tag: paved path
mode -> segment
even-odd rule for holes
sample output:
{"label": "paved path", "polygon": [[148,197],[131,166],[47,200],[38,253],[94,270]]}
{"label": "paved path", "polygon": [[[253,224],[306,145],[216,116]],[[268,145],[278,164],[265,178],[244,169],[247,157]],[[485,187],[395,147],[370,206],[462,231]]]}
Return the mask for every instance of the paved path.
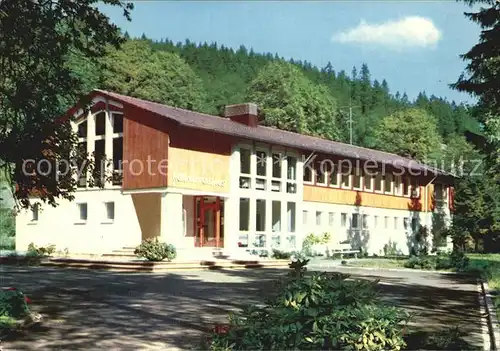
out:
{"label": "paved path", "polygon": [[[165,350],[199,348],[198,341],[206,329],[218,322],[224,322],[229,311],[236,310],[249,303],[259,303],[277,276],[284,273],[281,269],[182,272],[166,274],[119,273],[98,271],[38,268],[18,268],[0,265],[0,288],[14,286],[26,292],[34,302],[35,310],[49,317],[39,330],[0,345],[1,350],[110,349],[132,350],[143,349],[160,349]],[[369,279],[381,279],[381,290],[385,299],[419,314],[414,324],[422,330],[433,330],[460,322],[470,335],[470,341],[481,346],[481,339],[475,282],[456,277],[427,273],[349,270],[351,274]],[[327,270],[345,270],[339,267]]]}

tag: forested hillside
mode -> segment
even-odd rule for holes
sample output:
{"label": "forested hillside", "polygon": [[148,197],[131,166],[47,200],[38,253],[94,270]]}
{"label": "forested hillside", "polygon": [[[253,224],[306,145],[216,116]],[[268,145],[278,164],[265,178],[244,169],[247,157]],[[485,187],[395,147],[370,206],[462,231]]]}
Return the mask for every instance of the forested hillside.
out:
{"label": "forested hillside", "polygon": [[[415,101],[410,101],[405,93],[391,92],[389,84],[385,79],[376,79],[371,76],[368,65],[353,67],[352,72],[338,71],[329,63],[321,69],[308,62],[285,60],[276,54],[255,52],[243,46],[236,50],[214,43],[195,44],[187,40],[183,43],[174,43],[169,40],[153,41],[146,38],[129,39],[120,50],[110,49],[108,55],[97,65],[86,63],[76,56],[70,59],[70,64],[78,77],[83,79],[86,91],[98,87],[146,99],[212,114],[222,114],[223,105],[246,102],[256,102],[262,110],[267,125],[345,142],[350,140],[349,117],[349,106],[352,106],[353,125],[352,123],[353,143],[360,146],[385,149],[386,144],[376,137],[383,119],[399,111],[412,111],[412,107],[424,111],[431,120],[431,129],[436,132],[440,143],[444,143],[467,130],[479,132],[479,124],[473,117],[467,106],[459,105],[442,98],[422,92]],[[403,125],[398,134],[408,132]]]}
{"label": "forested hillside", "polygon": [[[294,61],[293,59],[289,62],[296,66],[313,84],[325,86],[330,94],[336,101],[339,112],[336,116],[340,139],[348,142],[348,105],[352,103],[354,120],[353,126],[354,144],[372,147],[376,145],[373,134],[374,128],[383,117],[403,108],[413,106],[424,109],[436,117],[439,134],[446,140],[453,134],[462,134],[464,130],[478,131],[478,124],[470,115],[466,107],[433,95],[428,96],[423,91],[415,101],[409,101],[405,93],[391,92],[389,84],[385,79],[375,79],[371,76],[368,65],[364,64],[359,68],[353,67],[352,72],[338,71],[329,63],[324,68],[319,68],[308,62]],[[176,53],[188,63],[203,81],[207,97],[207,103],[204,110],[211,113],[219,113],[224,104],[245,102],[248,87],[262,69],[271,62],[285,60],[276,55],[256,53],[242,46],[237,50],[214,44],[196,44],[187,40],[183,43],[174,43],[168,40],[150,43],[154,49]]]}

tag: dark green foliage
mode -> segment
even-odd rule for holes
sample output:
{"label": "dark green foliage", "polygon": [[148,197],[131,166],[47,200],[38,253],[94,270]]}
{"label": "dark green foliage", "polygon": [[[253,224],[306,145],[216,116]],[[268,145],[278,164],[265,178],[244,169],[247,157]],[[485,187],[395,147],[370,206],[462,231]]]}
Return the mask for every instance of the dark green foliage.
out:
{"label": "dark green foliage", "polygon": [[0,208],[0,250],[5,249],[10,250],[14,249],[15,239],[15,218],[14,213],[12,209],[8,209]]}
{"label": "dark green foliage", "polygon": [[157,237],[153,239],[146,239],[135,249],[134,254],[138,256],[146,259],[149,261],[162,261],[166,259],[170,261],[176,257],[176,251],[175,247],[171,244],[164,243],[159,241]]}
{"label": "dark green foliage", "polygon": [[403,332],[410,315],[400,309],[384,305],[379,302],[375,289],[377,282],[356,279],[350,280],[348,275],[323,273],[316,273],[308,276],[294,274],[286,280],[279,291],[262,307],[249,306],[241,313],[231,315],[229,327],[222,333],[214,333],[211,337],[210,350],[289,350],[293,349],[308,350],[338,350],[342,349],[393,350],[404,347]]}
{"label": "dark green foliage", "polygon": [[0,291],[0,317],[9,317],[17,319],[23,318],[29,314],[29,308],[26,301],[23,293],[17,290],[10,290],[6,290]]}
{"label": "dark green foliage", "polygon": [[452,326],[436,332],[418,332],[410,335],[406,338],[409,350],[449,350],[453,351],[460,350],[481,350],[473,346],[463,339],[467,334],[460,330],[459,326]]}
{"label": "dark green foliage", "polygon": [[289,252],[276,249],[273,249],[272,257],[275,259],[290,259],[293,253]]}
{"label": "dark green foliage", "polygon": [[405,269],[406,268],[417,269],[421,269],[430,270],[434,268],[434,262],[430,259],[426,257],[422,256],[411,256],[404,264]]}
{"label": "dark green foliage", "polygon": [[455,250],[451,253],[450,257],[450,261],[451,265],[457,269],[458,271],[462,271],[466,270],[469,265],[469,258],[465,255],[463,251]]}

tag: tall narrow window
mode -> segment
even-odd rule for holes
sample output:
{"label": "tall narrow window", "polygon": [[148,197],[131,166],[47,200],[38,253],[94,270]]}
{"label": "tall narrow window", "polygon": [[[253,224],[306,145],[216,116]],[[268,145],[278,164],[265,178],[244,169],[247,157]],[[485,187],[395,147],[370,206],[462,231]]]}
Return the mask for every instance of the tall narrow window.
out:
{"label": "tall narrow window", "polygon": [[308,212],[307,210],[303,210],[303,215],[302,213],[303,220],[303,224],[307,224],[308,222]]}
{"label": "tall narrow window", "polygon": [[398,225],[399,220],[398,217],[394,217],[394,228],[395,230],[399,229],[399,223]]}
{"label": "tall narrow window", "polygon": [[377,173],[375,177],[374,184],[374,190],[377,192],[382,192],[383,190],[383,178],[381,173]]}
{"label": "tall narrow window", "polygon": [[417,232],[419,229],[419,219],[414,217],[413,219],[412,217],[411,224],[411,228],[413,232]]}
{"label": "tall narrow window", "polygon": [[239,205],[239,230],[242,231],[249,231],[250,217],[250,203],[248,198],[240,198]]}
{"label": "tall narrow window", "polygon": [[364,190],[367,191],[373,191],[373,185],[374,179],[373,175],[370,174],[370,172],[365,172],[364,177]]}
{"label": "tall narrow window", "polygon": [[257,151],[256,154],[256,163],[257,175],[260,176],[266,176],[267,156],[266,152],[262,151]]}
{"label": "tall narrow window", "polygon": [[385,179],[384,186],[385,184],[384,190],[386,194],[392,194],[393,192],[393,181],[392,183],[393,178],[392,174],[387,174],[385,175]]}
{"label": "tall narrow window", "polygon": [[413,179],[411,183],[411,197],[416,198],[418,198],[420,195],[420,191],[419,183],[417,179]]}
{"label": "tall narrow window", "polygon": [[78,124],[78,131],[77,133],[80,138],[86,138],[87,136],[87,120],[84,121]]}
{"label": "tall narrow window", "polygon": [[245,174],[250,174],[250,167],[251,151],[247,149],[241,148],[240,151],[240,173]]}
{"label": "tall narrow window", "polygon": [[347,225],[347,213],[341,213],[341,227],[345,228]]}
{"label": "tall narrow window", "polygon": [[77,217],[79,221],[87,221],[88,215],[88,208],[87,203],[78,203],[77,206],[78,214],[77,212],[78,217]]}
{"label": "tall narrow window", "polygon": [[327,183],[327,174],[325,171],[324,167],[323,167],[321,162],[318,162],[315,168],[316,182],[316,184],[321,185],[326,185]]}
{"label": "tall narrow window", "polygon": [[88,165],[87,158],[87,141],[82,141],[84,142],[79,142],[77,152],[77,166],[78,178],[78,182],[77,186],[80,188],[83,188],[87,186],[87,163]]}
{"label": "tall narrow window", "polygon": [[352,220],[351,222],[352,228],[358,229],[356,228],[361,228],[360,222],[359,217],[360,219],[360,215],[356,213],[353,213],[352,216]]}
{"label": "tall narrow window", "polygon": [[403,187],[401,175],[400,177],[399,175],[394,177],[394,194],[400,196],[404,195],[403,194]]}
{"label": "tall narrow window", "polygon": [[406,176],[404,176],[403,179],[403,192],[404,196],[410,196],[411,193],[410,178]]}
{"label": "tall narrow window", "polygon": [[257,199],[256,202],[256,231],[258,232],[262,232],[266,231],[266,200],[261,199]]}
{"label": "tall narrow window", "polygon": [[31,221],[34,222],[38,221],[39,217],[39,204],[37,203],[33,205],[31,209],[32,218]]}
{"label": "tall narrow window", "polygon": [[374,228],[376,228],[376,230],[379,226],[379,216],[374,216]]}
{"label": "tall narrow window", "polygon": [[357,168],[353,168],[352,173],[353,185],[353,189],[357,190],[361,190],[362,186],[362,182],[361,171]]}
{"label": "tall narrow window", "polygon": [[113,114],[113,133],[123,133],[123,116],[122,114],[114,113]]}
{"label": "tall narrow window", "polygon": [[106,115],[105,112],[99,112],[99,113],[95,115],[95,135],[98,136],[104,136],[105,134]]}
{"label": "tall narrow window", "polygon": [[384,219],[384,227],[385,229],[389,229],[389,216],[385,216]]}
{"label": "tall narrow window", "polygon": [[113,182],[112,180],[113,185],[118,185],[122,184],[123,172],[123,137],[113,138]]}
{"label": "tall narrow window", "polygon": [[106,202],[104,203],[105,209],[105,220],[108,221],[113,221],[115,218],[115,203],[113,202]]}
{"label": "tall narrow window", "polygon": [[329,175],[329,182],[330,186],[334,187],[338,187],[339,185],[339,175],[338,168],[336,165],[332,165],[332,167]]}
{"label": "tall narrow window", "polygon": [[364,229],[368,229],[369,227],[369,216],[367,214],[363,214],[362,219],[362,228]]}
{"label": "tall narrow window", "polygon": [[288,156],[287,159],[287,179],[290,180],[296,180],[296,171],[297,159],[294,157]]}
{"label": "tall narrow window", "polygon": [[329,226],[333,226],[334,224],[334,216],[335,214],[333,212],[329,212],[329,216],[328,219],[329,217],[328,224]]}
{"label": "tall narrow window", "polygon": [[309,166],[305,166],[303,172],[303,181],[306,182],[311,183],[312,181],[312,170]]}
{"label": "tall narrow window", "polygon": [[322,212],[318,211],[316,211],[316,224],[317,226],[321,226],[322,224]]}
{"label": "tall narrow window", "polygon": [[272,231],[275,232],[280,232],[281,230],[281,202],[279,201],[272,201]]}
{"label": "tall narrow window", "polygon": [[94,158],[95,165],[93,171],[93,176],[97,186],[102,186],[104,183],[106,174],[105,173],[106,169],[105,150],[105,139],[100,139],[95,141]]}
{"label": "tall narrow window", "polygon": [[295,232],[296,211],[296,204],[293,202],[288,202],[287,205],[288,226],[288,232],[292,232],[291,233]]}
{"label": "tall narrow window", "polygon": [[344,188],[350,188],[351,186],[351,175],[348,168],[347,167],[343,167],[341,171],[341,186]]}
{"label": "tall narrow window", "polygon": [[281,154],[273,154],[272,157],[273,164],[272,171],[272,177],[277,178],[281,178],[281,166],[282,158]]}

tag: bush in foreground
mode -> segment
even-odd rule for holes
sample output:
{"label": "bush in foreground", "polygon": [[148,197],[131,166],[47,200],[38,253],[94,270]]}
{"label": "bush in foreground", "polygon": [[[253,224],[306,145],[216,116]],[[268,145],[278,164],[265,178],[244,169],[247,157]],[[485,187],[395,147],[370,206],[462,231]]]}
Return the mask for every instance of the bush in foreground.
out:
{"label": "bush in foreground", "polygon": [[403,333],[410,316],[401,309],[384,305],[379,301],[375,288],[377,283],[364,280],[350,280],[348,275],[324,273],[315,273],[305,276],[305,267],[299,262],[295,262],[289,275],[282,282],[276,294],[261,307],[250,306],[241,313],[230,315],[229,324],[212,332],[210,349],[215,350],[264,350],[272,349],[331,350],[348,349],[381,350],[389,349],[396,350],[405,347]]}
{"label": "bush in foreground", "polygon": [[176,251],[175,247],[171,244],[164,243],[159,241],[157,237],[153,239],[146,239],[135,249],[134,254],[138,256],[146,259],[149,261],[162,261],[166,259],[169,261],[173,260],[176,256]]}

